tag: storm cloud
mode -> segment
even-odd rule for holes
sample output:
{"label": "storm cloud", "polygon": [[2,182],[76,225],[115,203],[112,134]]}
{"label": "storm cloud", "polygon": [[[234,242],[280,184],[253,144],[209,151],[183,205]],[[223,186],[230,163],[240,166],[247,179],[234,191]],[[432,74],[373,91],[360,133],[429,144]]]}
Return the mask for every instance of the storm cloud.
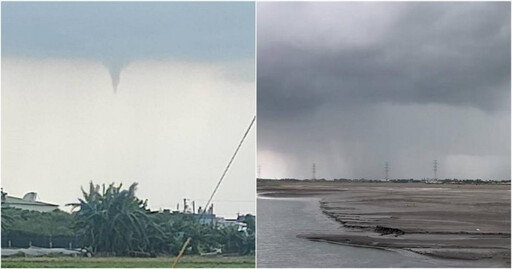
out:
{"label": "storm cloud", "polygon": [[33,59],[46,59],[50,58],[92,60],[101,62],[108,70],[115,90],[120,82],[122,70],[131,63],[142,60],[159,60],[215,62],[238,61],[242,59],[252,62],[254,54],[254,3],[152,2],[126,2],[122,3],[110,2],[11,2],[2,4],[2,54]]}
{"label": "storm cloud", "polygon": [[[127,186],[134,182],[139,182],[138,197],[148,200],[148,206],[153,210],[183,208],[183,198],[191,199],[203,208],[255,112],[255,27],[254,23],[255,3],[189,2],[3,2],[2,6],[1,151],[1,186],[12,196],[21,197],[28,192],[36,192],[42,201],[61,205],[61,210],[71,210],[64,206],[82,196],[80,186],[87,186],[91,180],[97,184],[122,183]],[[213,200],[216,215],[233,218],[238,213],[255,213],[254,173],[256,132],[251,130]],[[119,90],[114,94],[112,90],[119,82]]]}
{"label": "storm cloud", "polygon": [[258,3],[258,161],[262,167],[262,177],[311,177],[311,163],[317,163],[318,171],[317,176],[329,178],[350,177],[382,178],[385,160],[390,162],[392,177],[407,178],[432,177],[432,159],[439,159],[441,177],[510,179],[510,3],[348,3]]}

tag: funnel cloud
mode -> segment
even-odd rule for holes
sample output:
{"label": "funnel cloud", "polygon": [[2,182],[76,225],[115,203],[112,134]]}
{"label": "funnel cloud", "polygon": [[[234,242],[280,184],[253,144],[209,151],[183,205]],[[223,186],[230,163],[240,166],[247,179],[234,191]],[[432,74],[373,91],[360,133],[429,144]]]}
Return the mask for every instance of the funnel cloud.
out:
{"label": "funnel cloud", "polygon": [[[61,210],[71,210],[63,204],[74,202],[81,196],[80,187],[87,186],[91,180],[98,184],[139,182],[138,197],[146,199],[151,210],[174,209],[186,198],[204,206],[255,112],[254,3],[246,2],[2,2],[2,142],[2,187],[11,195],[19,197],[30,191],[36,191],[40,200],[61,205]],[[213,200],[215,215],[232,218],[238,214],[255,213],[254,163],[256,132],[251,130]]]}
{"label": "funnel cloud", "polygon": [[112,86],[115,94],[117,92],[118,86],[120,81],[121,73],[125,65],[119,62],[117,62],[113,64],[105,64],[109,71],[110,76],[112,81]]}
{"label": "funnel cloud", "polygon": [[33,59],[55,58],[60,59],[93,60],[103,63],[107,68],[112,81],[112,88],[116,91],[119,85],[123,68],[129,63],[142,60],[197,61],[209,62],[249,60],[254,58],[254,3],[229,2],[4,2],[2,6],[2,55]]}

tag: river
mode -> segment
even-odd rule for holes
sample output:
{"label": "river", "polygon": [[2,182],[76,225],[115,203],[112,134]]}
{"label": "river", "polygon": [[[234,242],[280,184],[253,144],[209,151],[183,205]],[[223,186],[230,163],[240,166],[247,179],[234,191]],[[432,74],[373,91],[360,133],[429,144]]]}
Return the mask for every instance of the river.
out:
{"label": "river", "polygon": [[319,198],[270,198],[259,196],[257,206],[257,266],[262,268],[279,267],[499,267],[498,263],[493,265],[490,261],[471,261],[434,258],[401,250],[386,250],[357,247],[320,242],[316,242],[305,239],[297,238],[297,234],[320,232],[342,232],[344,228],[339,224],[325,216],[319,208]]}

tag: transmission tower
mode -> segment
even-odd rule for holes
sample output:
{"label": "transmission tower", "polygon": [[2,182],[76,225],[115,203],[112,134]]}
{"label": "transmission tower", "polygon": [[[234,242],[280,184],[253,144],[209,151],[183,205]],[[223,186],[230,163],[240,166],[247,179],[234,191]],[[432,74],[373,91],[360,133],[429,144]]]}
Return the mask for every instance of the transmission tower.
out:
{"label": "transmission tower", "polygon": [[388,181],[389,179],[389,164],[386,160],[385,165],[385,180]]}
{"label": "transmission tower", "polygon": [[437,180],[438,179],[437,174],[438,168],[438,164],[437,160],[434,160],[433,163],[434,179],[435,180]]}
{"label": "transmission tower", "polygon": [[312,179],[315,180],[316,180],[316,165],[314,162],[312,165],[312,177],[313,175]]}

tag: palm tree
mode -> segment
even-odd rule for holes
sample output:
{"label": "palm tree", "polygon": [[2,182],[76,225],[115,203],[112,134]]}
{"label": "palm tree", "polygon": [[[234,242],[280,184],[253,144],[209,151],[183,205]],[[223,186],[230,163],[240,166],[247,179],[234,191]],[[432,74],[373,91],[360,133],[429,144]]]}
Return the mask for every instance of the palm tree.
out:
{"label": "palm tree", "polygon": [[154,226],[147,214],[147,202],[139,199],[135,196],[137,183],[133,183],[127,190],[122,190],[122,184],[116,187],[113,183],[108,186],[103,185],[100,193],[100,186],[90,182],[88,193],[82,188],[84,199],[79,199],[79,203],[73,204],[74,208],[79,210],[74,212],[75,228],[83,240],[84,244],[92,247],[93,252],[102,252],[115,255],[126,255],[133,251],[139,251],[144,252],[148,250],[150,241],[147,232],[148,226]]}
{"label": "palm tree", "polygon": [[190,245],[193,254],[212,251],[217,248],[222,248],[223,252],[229,253],[248,254],[254,251],[254,219],[248,222],[248,233],[238,231],[236,226],[219,227],[209,224],[202,224],[197,220],[197,215],[177,213],[170,214],[152,213],[147,209],[147,202],[139,199],[135,196],[137,184],[133,184],[127,189],[122,190],[122,183],[118,186],[112,184],[99,186],[90,182],[88,192],[82,188],[83,198],[77,203],[71,204],[74,208],[74,229],[80,237],[84,246],[91,247],[92,252],[107,255],[125,256],[136,252],[177,254],[187,238],[192,238]]}

